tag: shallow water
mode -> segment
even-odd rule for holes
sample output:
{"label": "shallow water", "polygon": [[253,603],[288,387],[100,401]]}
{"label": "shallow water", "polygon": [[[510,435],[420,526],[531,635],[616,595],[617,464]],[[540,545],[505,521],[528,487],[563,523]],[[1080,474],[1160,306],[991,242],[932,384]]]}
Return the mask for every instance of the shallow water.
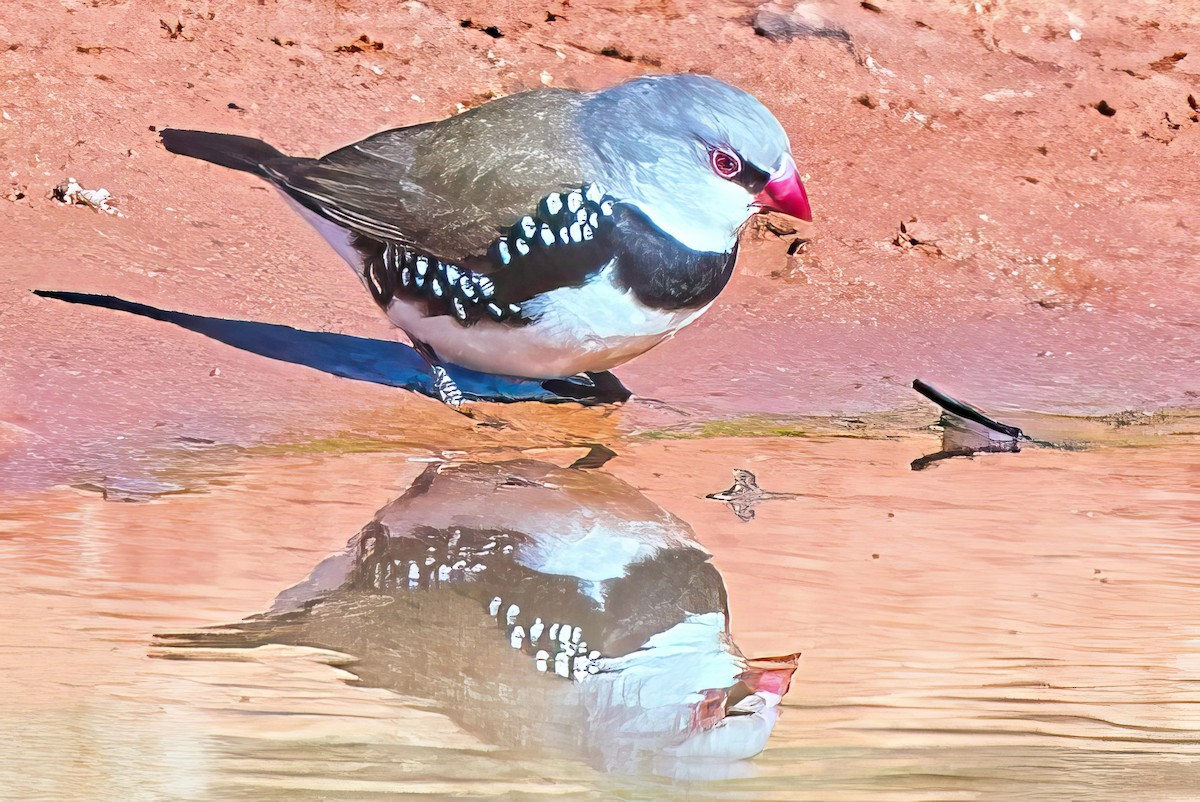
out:
{"label": "shallow water", "polygon": [[[578,732],[545,737],[520,693],[453,702],[435,685],[401,687],[405,667],[371,660],[379,632],[349,616],[284,637],[268,616],[267,635],[254,644],[177,643],[154,636],[196,632],[263,613],[410,487],[438,456],[416,448],[367,453],[307,453],[297,449],[165,458],[154,480],[109,487],[107,502],[95,486],[65,487],[5,499],[0,511],[0,797],[27,799],[357,799],[406,793],[594,798],[857,799],[1193,799],[1200,784],[1200,630],[1193,610],[1200,581],[1200,446],[1189,436],[1068,451],[1042,448],[947,461],[913,472],[910,461],[939,447],[934,437],[911,434],[880,439],[852,437],[645,439],[612,445],[620,456],[597,471],[580,472],[579,489],[554,487],[607,520],[630,521],[671,513],[690,524],[728,591],[732,638],[747,656],[804,653],[765,750],[754,760],[608,765],[568,744],[574,736],[609,740],[603,719],[578,714]],[[456,660],[476,660],[467,671],[537,691],[545,678],[479,636],[490,658],[413,626],[405,647],[444,661],[447,688],[460,685]],[[749,522],[706,494],[728,488],[733,467],[753,470],[764,490],[797,494],[756,504]],[[451,492],[421,516],[506,515],[509,527],[527,514]],[[459,466],[522,458],[566,467],[583,450],[450,454]],[[553,702],[570,724],[572,702]],[[342,601],[354,612],[370,594]]]}

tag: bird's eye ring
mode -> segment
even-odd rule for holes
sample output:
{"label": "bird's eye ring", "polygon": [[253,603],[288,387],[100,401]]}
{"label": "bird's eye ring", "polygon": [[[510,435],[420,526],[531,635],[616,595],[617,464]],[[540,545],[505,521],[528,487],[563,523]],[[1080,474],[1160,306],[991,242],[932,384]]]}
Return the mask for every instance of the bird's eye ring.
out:
{"label": "bird's eye ring", "polygon": [[742,164],[740,158],[735,154],[728,151],[717,149],[713,149],[710,153],[710,161],[712,168],[717,175],[725,179],[731,179],[737,176],[742,170]]}

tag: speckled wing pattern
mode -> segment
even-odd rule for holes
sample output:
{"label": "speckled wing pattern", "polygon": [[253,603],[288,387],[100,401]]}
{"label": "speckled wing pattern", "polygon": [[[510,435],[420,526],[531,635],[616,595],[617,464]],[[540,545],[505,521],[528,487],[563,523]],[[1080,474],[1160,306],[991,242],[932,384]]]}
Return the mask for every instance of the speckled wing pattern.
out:
{"label": "speckled wing pattern", "polygon": [[587,590],[591,584],[577,577],[546,572],[530,567],[522,552],[536,546],[535,538],[519,532],[461,526],[449,531],[424,528],[396,535],[378,521],[365,526],[357,539],[354,564],[342,588],[366,593],[399,595],[451,589],[474,600],[501,631],[511,647],[531,657],[537,670],[576,680],[588,673],[598,673],[597,659],[624,655],[639,649],[656,633],[664,631],[698,613],[726,612],[728,604],[723,582],[704,551],[688,547],[669,549],[627,566],[623,576],[605,582],[605,604],[600,604]]}
{"label": "speckled wing pattern", "polygon": [[363,257],[363,280],[378,304],[385,309],[397,298],[425,301],[427,315],[450,315],[466,326],[487,318],[499,322],[519,323],[526,320],[522,304],[539,293],[559,287],[579,284],[601,269],[612,257],[611,243],[615,202],[597,184],[588,184],[566,193],[551,193],[539,203],[535,214],[524,216],[494,240],[486,254],[488,273],[441,259],[413,245],[359,235],[356,245]]}

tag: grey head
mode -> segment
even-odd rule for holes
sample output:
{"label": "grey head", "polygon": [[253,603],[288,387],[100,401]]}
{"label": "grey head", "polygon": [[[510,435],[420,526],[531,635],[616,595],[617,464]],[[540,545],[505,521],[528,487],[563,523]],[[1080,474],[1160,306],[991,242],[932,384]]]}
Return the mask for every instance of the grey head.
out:
{"label": "grey head", "polygon": [[[775,116],[752,95],[708,76],[686,74],[644,77],[588,95],[580,116],[583,136],[599,158],[598,170],[618,196],[639,207],[658,227],[692,250],[728,251],[741,227],[770,193],[769,185],[778,189],[783,182],[799,185],[788,136]],[[803,210],[798,207],[781,210],[806,219],[807,198]]]}

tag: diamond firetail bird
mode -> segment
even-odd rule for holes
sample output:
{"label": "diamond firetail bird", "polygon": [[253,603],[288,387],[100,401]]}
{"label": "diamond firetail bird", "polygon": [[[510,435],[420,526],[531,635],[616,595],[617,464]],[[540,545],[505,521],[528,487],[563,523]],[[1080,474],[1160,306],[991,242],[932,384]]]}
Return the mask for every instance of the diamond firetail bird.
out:
{"label": "diamond firetail bird", "polygon": [[597,92],[543,89],[500,98],[446,120],[385,131],[316,159],[287,156],[262,141],[239,136],[173,129],[162,130],[163,145],[170,151],[259,175],[272,183],[353,268],[391,321],[403,330],[432,368],[434,385],[442,400],[457,408],[463,396],[442,366],[449,363],[489,374],[544,380],[588,374],[597,401],[620,401],[630,394],[608,371],[659,344],[706,311],[728,281],[736,258],[738,233],[755,211],[770,209],[811,221],[811,210],[784,131],[774,116],[751,95],[704,75],[647,76]]}

